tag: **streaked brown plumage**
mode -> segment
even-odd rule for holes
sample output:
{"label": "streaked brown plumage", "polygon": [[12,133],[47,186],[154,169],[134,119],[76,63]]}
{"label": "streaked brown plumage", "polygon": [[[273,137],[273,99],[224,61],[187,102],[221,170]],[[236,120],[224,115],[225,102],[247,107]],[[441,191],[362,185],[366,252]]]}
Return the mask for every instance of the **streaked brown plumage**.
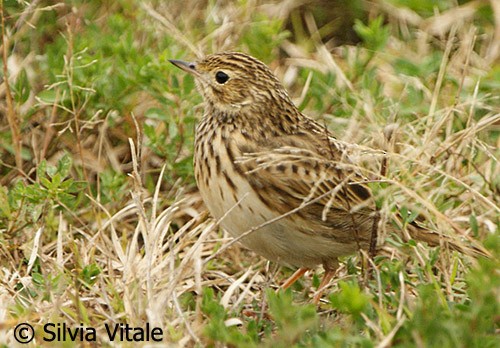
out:
{"label": "streaked brown plumage", "polygon": [[[241,237],[242,244],[268,259],[299,268],[297,275],[303,274],[304,270],[322,264],[326,271],[322,286],[332,278],[339,256],[352,254],[361,248],[369,250],[371,237],[378,220],[370,190],[362,183],[364,179],[350,159],[348,147],[336,139],[315,121],[301,113],[294,105],[280,82],[265,64],[245,54],[232,52],[210,55],[196,63],[171,60],[173,64],[193,75],[205,103],[204,116],[197,128],[194,158],[196,180],[203,199],[213,217],[220,220],[220,225],[234,237]],[[413,238],[435,245],[439,244],[439,235],[412,225],[408,230]],[[241,236],[264,223],[263,227]]]}

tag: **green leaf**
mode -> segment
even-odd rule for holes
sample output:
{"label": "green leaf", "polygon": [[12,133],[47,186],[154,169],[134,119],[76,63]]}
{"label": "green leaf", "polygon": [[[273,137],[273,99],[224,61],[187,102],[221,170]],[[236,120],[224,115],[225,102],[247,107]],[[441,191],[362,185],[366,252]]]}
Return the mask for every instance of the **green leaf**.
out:
{"label": "green leaf", "polygon": [[97,264],[93,263],[92,264],[85,266],[81,272],[81,276],[82,280],[86,286],[88,286],[92,285],[96,282],[97,278],[97,276],[101,273],[101,269]]}
{"label": "green leaf", "polygon": [[477,219],[475,215],[476,214],[471,214],[469,218],[469,221],[471,229],[473,233],[474,237],[477,237],[479,233],[479,227]]}
{"label": "green leaf", "polygon": [[178,134],[178,129],[177,125],[174,121],[170,121],[172,122],[169,122],[169,135],[171,138],[175,138]]}
{"label": "green leaf", "polygon": [[41,161],[36,170],[37,175],[37,179],[40,180],[41,178],[45,177],[46,173],[46,171],[47,163],[45,159]]}
{"label": "green leaf", "polygon": [[13,85],[13,89],[15,100],[20,104],[21,104],[25,103],[28,99],[30,95],[31,89],[27,75],[26,70],[22,69],[18,75],[15,84]]}
{"label": "green leaf", "polygon": [[43,186],[44,187],[48,189],[52,188],[52,182],[48,179],[44,177],[40,179],[41,186],[42,184]]}
{"label": "green leaf", "polygon": [[154,119],[164,121],[168,121],[168,118],[164,110],[160,108],[149,108],[145,113],[145,117],[150,119]]}
{"label": "green leaf", "polygon": [[72,164],[72,160],[71,156],[67,153],[65,153],[58,162],[57,166],[57,170],[63,178],[67,177],[71,168]]}
{"label": "green leaf", "polygon": [[57,97],[56,99],[57,94],[55,90],[50,90],[44,89],[46,90],[42,90],[38,95],[38,98],[43,102],[50,105],[56,103],[57,99]]}
{"label": "green leaf", "polygon": [[58,170],[56,166],[48,165],[47,164],[46,170],[46,174],[50,176],[51,177],[56,174]]}
{"label": "green leaf", "polygon": [[149,139],[151,143],[155,143],[157,138],[154,126],[146,124],[145,123],[143,128],[145,136]]}
{"label": "green leaf", "polygon": [[34,283],[38,285],[44,285],[45,281],[45,279],[43,275],[37,272],[32,272],[31,276]]}
{"label": "green leaf", "polygon": [[357,283],[348,283],[340,280],[339,285],[341,291],[330,296],[332,307],[337,309],[340,311],[349,313],[355,317],[359,317],[361,313],[367,310],[370,301],[370,297],[361,291]]}
{"label": "green leaf", "polygon": [[52,177],[51,186],[51,188],[55,189],[59,188],[61,183],[63,179],[60,173],[59,172],[55,172]]}
{"label": "green leaf", "polygon": [[374,51],[378,51],[384,48],[388,40],[390,33],[389,26],[383,26],[384,19],[381,15],[373,20],[366,26],[361,20],[357,19],[355,21],[354,29],[356,32],[364,42],[366,47],[367,48]]}

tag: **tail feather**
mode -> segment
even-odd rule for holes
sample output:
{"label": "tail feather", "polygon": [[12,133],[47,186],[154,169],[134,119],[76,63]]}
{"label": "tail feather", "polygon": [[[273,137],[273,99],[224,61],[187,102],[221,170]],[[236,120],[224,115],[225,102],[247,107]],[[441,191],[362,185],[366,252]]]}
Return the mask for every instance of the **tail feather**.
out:
{"label": "tail feather", "polygon": [[483,247],[479,245],[473,245],[469,246],[464,244],[457,240],[455,240],[450,237],[436,232],[428,229],[419,225],[415,223],[413,223],[408,226],[408,231],[412,239],[419,241],[424,242],[431,246],[446,246],[453,250],[454,250],[469,256],[476,257],[480,256],[487,257],[491,257],[491,254]]}

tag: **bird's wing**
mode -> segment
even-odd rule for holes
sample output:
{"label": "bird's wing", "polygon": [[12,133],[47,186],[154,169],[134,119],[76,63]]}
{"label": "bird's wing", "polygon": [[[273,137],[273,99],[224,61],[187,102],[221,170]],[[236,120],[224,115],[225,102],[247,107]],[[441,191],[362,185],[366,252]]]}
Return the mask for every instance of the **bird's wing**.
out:
{"label": "bird's wing", "polygon": [[363,178],[356,173],[351,164],[338,162],[324,158],[311,150],[289,146],[283,146],[278,148],[270,149],[260,152],[248,152],[236,159],[235,164],[240,166],[262,202],[281,214],[294,213],[300,220],[297,226],[306,233],[311,232],[347,243],[351,243],[356,240],[365,247],[368,242],[373,223],[373,218],[375,210],[370,190],[362,183]]}
{"label": "bird's wing", "polygon": [[320,203],[326,207],[342,210],[350,211],[358,205],[366,206],[371,197],[371,193],[368,187],[363,183],[364,178],[357,173],[353,164],[334,161],[322,157],[310,150],[285,146],[278,148],[261,152],[245,153],[236,160],[237,164],[242,165],[250,180],[256,180],[255,184],[260,188],[273,187],[285,190],[288,195],[304,204],[308,202]]}

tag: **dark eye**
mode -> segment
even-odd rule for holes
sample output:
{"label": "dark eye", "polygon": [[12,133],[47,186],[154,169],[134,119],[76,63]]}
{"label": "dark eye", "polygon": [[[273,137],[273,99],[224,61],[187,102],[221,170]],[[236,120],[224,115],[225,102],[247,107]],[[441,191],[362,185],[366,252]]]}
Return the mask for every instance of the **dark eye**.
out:
{"label": "dark eye", "polygon": [[215,76],[216,80],[219,84],[223,84],[229,80],[229,76],[225,73],[221,71],[218,71]]}

